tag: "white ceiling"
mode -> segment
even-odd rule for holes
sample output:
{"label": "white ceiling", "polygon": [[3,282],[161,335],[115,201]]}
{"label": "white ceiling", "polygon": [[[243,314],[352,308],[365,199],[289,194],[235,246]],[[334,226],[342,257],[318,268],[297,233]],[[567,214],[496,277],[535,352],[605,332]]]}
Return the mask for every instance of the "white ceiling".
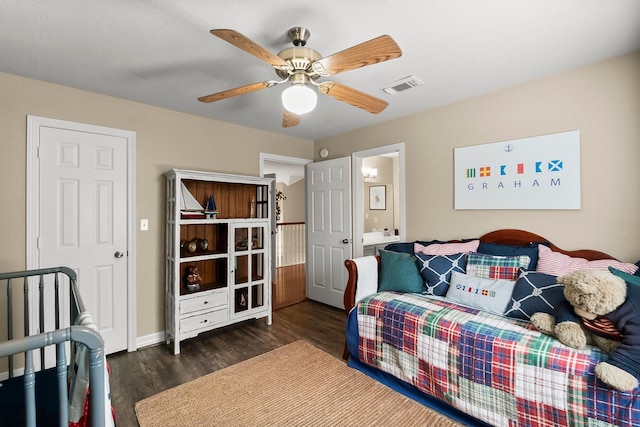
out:
{"label": "white ceiling", "polygon": [[[314,140],[371,125],[605,59],[640,50],[640,0],[368,0],[326,0],[314,2],[239,0],[110,0],[3,0],[0,4],[0,71],[96,92],[197,115]],[[208,33],[211,28],[232,28],[274,53],[291,46],[286,33],[293,26],[306,26],[312,34],[307,46],[326,56],[386,33],[402,48],[403,57],[336,75],[330,79],[388,101],[390,106],[377,116],[320,94],[317,109],[303,117],[300,125],[286,130],[281,127],[282,111],[280,95],[286,84],[210,104],[199,103],[197,97],[256,82],[277,79],[273,69],[266,63]],[[411,74],[424,81],[426,85],[390,96],[380,90],[381,86]]]}
{"label": "white ceiling", "polygon": [[269,160],[263,162],[263,175],[274,174],[276,175],[276,181],[281,182],[289,186],[290,186],[305,178],[305,167],[304,165],[275,161],[267,161]]}

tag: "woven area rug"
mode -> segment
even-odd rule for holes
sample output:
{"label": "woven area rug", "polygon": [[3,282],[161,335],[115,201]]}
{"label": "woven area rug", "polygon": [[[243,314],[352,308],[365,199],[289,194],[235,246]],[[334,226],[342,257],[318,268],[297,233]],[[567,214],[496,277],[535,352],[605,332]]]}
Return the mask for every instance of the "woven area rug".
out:
{"label": "woven area rug", "polygon": [[386,426],[394,425],[403,426],[417,425],[430,426],[460,426],[455,422],[388,388],[347,365],[342,361],[318,349],[304,341],[298,341],[160,393],[136,403],[135,408],[140,427],[205,426]]}

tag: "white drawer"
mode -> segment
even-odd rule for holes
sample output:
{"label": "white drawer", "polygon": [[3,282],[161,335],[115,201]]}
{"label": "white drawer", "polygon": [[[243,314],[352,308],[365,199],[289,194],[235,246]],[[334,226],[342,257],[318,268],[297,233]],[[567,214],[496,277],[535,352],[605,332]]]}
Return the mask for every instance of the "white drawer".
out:
{"label": "white drawer", "polygon": [[228,303],[228,296],[226,288],[218,290],[203,292],[188,298],[182,297],[180,301],[179,309],[180,315],[191,313],[202,310],[207,310],[219,307],[226,307]]}
{"label": "white drawer", "polygon": [[226,307],[218,310],[180,319],[180,330],[182,334],[186,334],[192,331],[209,328],[218,323],[226,321],[228,315]]}

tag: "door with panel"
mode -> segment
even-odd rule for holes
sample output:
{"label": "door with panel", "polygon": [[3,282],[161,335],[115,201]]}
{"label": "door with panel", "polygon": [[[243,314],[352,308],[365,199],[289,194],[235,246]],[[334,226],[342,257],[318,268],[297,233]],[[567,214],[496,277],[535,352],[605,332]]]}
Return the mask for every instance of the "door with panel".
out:
{"label": "door with panel", "polygon": [[307,268],[306,285],[308,298],[339,308],[343,308],[343,298],[347,277],[344,260],[352,258],[352,236],[350,158],[339,158],[310,164],[306,166],[307,204]]}
{"label": "door with panel", "polygon": [[78,275],[78,282],[84,303],[92,315],[105,342],[105,350],[107,354],[127,349],[128,308],[127,299],[128,292],[127,271],[128,256],[127,239],[127,146],[122,137],[98,133],[51,127],[41,127],[39,145],[39,227],[38,246],[39,264],[41,268],[63,265],[73,268]]}

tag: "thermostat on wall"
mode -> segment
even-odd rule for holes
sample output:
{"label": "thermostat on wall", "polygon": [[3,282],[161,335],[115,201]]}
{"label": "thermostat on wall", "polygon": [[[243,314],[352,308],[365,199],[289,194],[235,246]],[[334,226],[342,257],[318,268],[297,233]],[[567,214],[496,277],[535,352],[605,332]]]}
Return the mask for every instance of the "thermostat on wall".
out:
{"label": "thermostat on wall", "polygon": [[324,159],[328,157],[329,153],[329,152],[327,148],[322,148],[319,153],[320,157]]}

